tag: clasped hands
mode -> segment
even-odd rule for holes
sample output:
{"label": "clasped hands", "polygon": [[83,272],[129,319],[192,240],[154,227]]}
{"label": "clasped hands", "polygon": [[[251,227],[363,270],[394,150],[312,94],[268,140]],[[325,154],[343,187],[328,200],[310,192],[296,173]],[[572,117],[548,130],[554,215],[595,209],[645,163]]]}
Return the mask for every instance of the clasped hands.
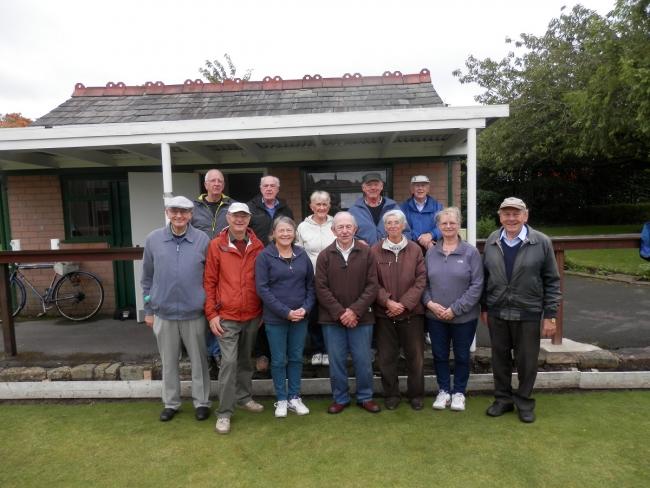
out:
{"label": "clasped hands", "polygon": [[437,319],[449,321],[453,319],[455,315],[451,309],[451,307],[447,308],[435,302],[429,301],[427,304],[427,308],[434,314]]}

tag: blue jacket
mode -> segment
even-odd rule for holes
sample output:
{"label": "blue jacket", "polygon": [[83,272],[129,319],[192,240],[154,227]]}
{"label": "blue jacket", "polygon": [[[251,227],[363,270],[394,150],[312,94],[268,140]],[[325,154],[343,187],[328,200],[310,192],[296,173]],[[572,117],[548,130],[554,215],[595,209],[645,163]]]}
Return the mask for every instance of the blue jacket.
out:
{"label": "blue jacket", "polygon": [[206,234],[188,224],[186,233],[179,243],[173,235],[169,225],[151,232],[145,239],[141,285],[145,299],[144,311],[146,315],[155,315],[167,320],[190,320],[204,316],[205,293],[203,286],[204,267],[209,239]]}
{"label": "blue jacket", "polygon": [[413,241],[417,241],[422,234],[427,233],[432,233],[434,241],[437,241],[443,237],[436,225],[435,217],[438,212],[443,209],[443,205],[430,196],[427,196],[425,205],[421,213],[417,208],[414,196],[404,201],[400,206],[401,210],[405,213],[409,227],[410,227]]}
{"label": "blue jacket", "polygon": [[[355,237],[364,241],[370,246],[374,245],[378,241],[386,237],[383,219],[384,214],[391,210],[400,209],[396,202],[390,198],[384,197],[384,204],[380,216],[379,223],[375,225],[372,215],[364,202],[364,197],[359,197],[348,211],[355,217],[358,227],[358,229]],[[407,239],[411,239],[411,235],[408,224],[403,233]]]}
{"label": "blue jacket", "polygon": [[274,243],[270,243],[258,256],[255,265],[255,277],[257,293],[263,303],[263,319],[266,324],[270,324],[287,321],[289,312],[303,307],[308,314],[313,309],[315,302],[314,275],[313,266],[309,257],[303,248],[299,246],[293,246],[294,257],[289,264],[280,256]]}

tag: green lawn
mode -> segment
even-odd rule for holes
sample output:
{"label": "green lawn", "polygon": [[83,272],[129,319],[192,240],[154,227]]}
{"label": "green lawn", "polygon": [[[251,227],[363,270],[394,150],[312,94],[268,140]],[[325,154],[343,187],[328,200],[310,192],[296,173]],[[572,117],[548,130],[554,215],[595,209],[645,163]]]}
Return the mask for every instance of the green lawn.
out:
{"label": "green lawn", "polygon": [[494,419],[483,414],[491,399],[487,396],[470,396],[466,413],[433,412],[428,398],[426,410],[415,412],[402,403],[399,409],[372,415],[352,406],[337,417],[324,413],[329,400],[305,399],[313,412],[305,417],[273,418],[270,400],[264,401],[268,411],[258,415],[239,411],[233,419],[233,432],[227,436],[215,435],[213,421],[195,422],[189,404],[171,423],[157,421],[159,402],[99,402],[88,404],[0,404],[0,487],[202,487],[212,486],[233,487],[392,486],[419,487],[648,487],[650,391],[624,391],[556,394],[538,394],[538,422],[523,425],[513,413]]}
{"label": "green lawn", "polygon": [[[602,249],[600,250],[587,250],[567,251],[566,256],[566,263],[569,269],[598,273],[621,273],[645,278],[650,280],[650,264],[639,257],[638,249]],[[640,233],[641,225],[614,225],[612,226],[581,226],[543,227],[539,229],[551,236],[594,235],[628,233]]]}

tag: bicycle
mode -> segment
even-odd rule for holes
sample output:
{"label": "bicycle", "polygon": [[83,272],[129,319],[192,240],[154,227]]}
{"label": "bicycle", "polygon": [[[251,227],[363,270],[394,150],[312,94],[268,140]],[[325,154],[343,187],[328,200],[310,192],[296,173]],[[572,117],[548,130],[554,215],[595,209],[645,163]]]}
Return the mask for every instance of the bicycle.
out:
{"label": "bicycle", "polygon": [[[19,264],[15,266],[10,276],[10,282],[12,301],[12,317],[17,316],[25,306],[27,295],[26,284],[40,300],[43,311],[37,315],[41,317],[54,305],[62,316],[73,321],[82,321],[90,318],[97,314],[103,304],[104,296],[104,290],[99,278],[91,273],[78,270],[77,266],[64,263],[41,263],[37,264]],[[49,286],[42,295],[21,271],[28,269],[46,269],[54,267],[54,274]]]}

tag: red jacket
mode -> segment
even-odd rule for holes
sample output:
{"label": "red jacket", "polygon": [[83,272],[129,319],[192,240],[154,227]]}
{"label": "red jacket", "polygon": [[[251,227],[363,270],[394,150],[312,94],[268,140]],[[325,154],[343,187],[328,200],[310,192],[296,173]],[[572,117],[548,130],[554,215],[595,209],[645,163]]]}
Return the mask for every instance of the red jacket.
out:
{"label": "red jacket", "polygon": [[256,293],[255,276],[255,259],[262,251],[264,247],[249,227],[247,231],[249,242],[243,255],[239,251],[230,241],[227,227],[214,239],[210,243],[207,254],[204,277],[204,286],[206,294],[205,309],[205,314],[208,321],[217,316],[223,319],[238,321],[246,321],[262,315],[262,304]]}

